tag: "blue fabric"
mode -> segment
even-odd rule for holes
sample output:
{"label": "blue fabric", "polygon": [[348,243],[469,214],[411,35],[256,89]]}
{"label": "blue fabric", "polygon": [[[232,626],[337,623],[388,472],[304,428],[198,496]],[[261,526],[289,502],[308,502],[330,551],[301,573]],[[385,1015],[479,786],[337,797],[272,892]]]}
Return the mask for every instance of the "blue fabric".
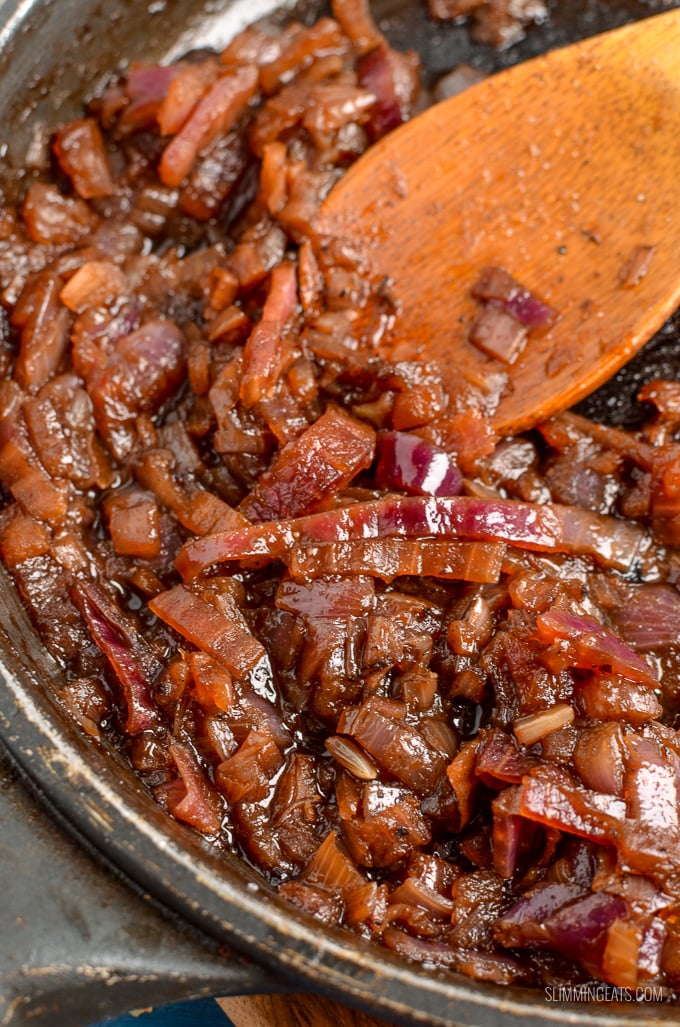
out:
{"label": "blue fabric", "polygon": [[160,1007],[150,1012],[133,1015],[129,1014],[122,1017],[97,1024],[92,1027],[230,1027],[231,1022],[212,999],[187,1002]]}

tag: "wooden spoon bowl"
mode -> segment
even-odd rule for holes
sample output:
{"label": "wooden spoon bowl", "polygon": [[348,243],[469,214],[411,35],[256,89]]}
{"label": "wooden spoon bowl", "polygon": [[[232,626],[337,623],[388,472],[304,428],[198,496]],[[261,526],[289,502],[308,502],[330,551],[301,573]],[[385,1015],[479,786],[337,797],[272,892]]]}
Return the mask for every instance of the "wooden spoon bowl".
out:
{"label": "wooden spoon bowl", "polygon": [[[499,431],[522,430],[579,400],[611,376],[654,334],[680,302],[680,10],[676,9],[555,51],[498,74],[437,105],[385,137],[362,157],[332,190],[322,208],[317,227],[321,237],[340,239],[357,249],[372,279],[388,279],[398,314],[383,347],[390,356],[436,360],[452,389],[466,380],[487,390],[487,410]],[[542,334],[531,334],[522,353],[511,365],[487,356],[469,341],[470,328],[479,311],[471,292],[483,268],[499,265],[558,312],[554,325]]]}

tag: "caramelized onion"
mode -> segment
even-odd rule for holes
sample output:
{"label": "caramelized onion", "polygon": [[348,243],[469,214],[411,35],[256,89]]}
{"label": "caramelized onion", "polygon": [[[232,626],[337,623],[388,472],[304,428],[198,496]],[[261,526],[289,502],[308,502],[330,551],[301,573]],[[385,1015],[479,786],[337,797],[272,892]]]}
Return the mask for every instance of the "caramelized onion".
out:
{"label": "caramelized onion", "polygon": [[540,740],[549,734],[573,722],[574,718],[574,710],[570,705],[562,703],[545,710],[515,720],[513,724],[513,731],[520,744],[529,746]]}
{"label": "caramelized onion", "polygon": [[462,475],[453,458],[447,453],[415,435],[404,432],[385,432],[378,435],[378,461],[376,476],[377,483],[385,488],[396,488],[412,494],[443,496],[459,495],[463,482]]}
{"label": "caramelized onion", "polygon": [[325,746],[337,762],[341,764],[346,770],[359,780],[366,781],[375,780],[378,776],[378,768],[360,747],[350,739],[337,735],[326,738]]}
{"label": "caramelized onion", "polygon": [[559,643],[579,669],[608,669],[629,679],[654,686],[658,683],[654,670],[613,633],[592,619],[562,608],[555,607],[539,615],[536,622],[540,638],[545,641]]}
{"label": "caramelized onion", "polygon": [[675,644],[680,634],[680,594],[674,586],[649,584],[644,586],[631,586],[627,601],[612,611],[612,619],[622,637],[634,650],[643,652]]}
{"label": "caramelized onion", "polygon": [[[507,383],[507,371],[489,361],[483,383],[463,374],[447,381],[399,335],[399,297],[341,237],[318,238],[316,212],[335,182],[366,148],[420,107],[416,54],[396,52],[374,22],[368,0],[332,0],[332,15],[309,24],[291,18],[257,23],[236,36],[221,55],[200,51],[169,67],[133,64],[91,99],[83,116],[58,128],[38,183],[29,166],[18,205],[0,208],[0,553],[41,639],[64,674],[55,698],[90,740],[112,746],[168,814],[203,834],[212,851],[240,856],[298,909],[411,957],[502,985],[589,979],[630,987],[649,981],[672,990],[680,979],[680,931],[674,921],[680,897],[680,731],[676,731],[679,628],[680,387],[654,382],[642,390],[655,415],[639,432],[607,426],[568,411],[539,426],[539,435],[499,439],[489,416]],[[506,363],[557,315],[508,271],[478,267],[476,341]],[[526,18],[513,0],[429,0],[436,16],[473,16],[476,30],[505,40]],[[540,0],[518,5],[544,12]]]}
{"label": "caramelized onion", "polygon": [[641,941],[641,932],[639,926],[624,919],[616,918],[609,926],[606,942],[602,958],[602,971],[608,981],[618,987],[625,988],[635,988],[638,981],[638,960]]}
{"label": "caramelized onion", "polygon": [[575,766],[580,777],[586,788],[614,795],[622,796],[624,771],[624,733],[621,725],[615,722],[609,723],[595,724],[582,730],[579,734],[573,757]]}
{"label": "caramelized onion", "polygon": [[245,529],[241,532],[219,534],[206,539],[188,542],[179,553],[176,567],[185,578],[194,576],[212,564],[254,556],[280,557],[295,545],[368,538],[429,536],[510,542],[519,547],[540,551],[593,553],[614,564],[623,556],[623,550],[616,550],[618,523],[624,527],[618,534],[627,538],[626,568],[633,562],[644,536],[633,526],[576,509],[501,500],[489,500],[460,496],[450,498],[413,497],[384,499],[372,502],[358,503],[340,510]]}

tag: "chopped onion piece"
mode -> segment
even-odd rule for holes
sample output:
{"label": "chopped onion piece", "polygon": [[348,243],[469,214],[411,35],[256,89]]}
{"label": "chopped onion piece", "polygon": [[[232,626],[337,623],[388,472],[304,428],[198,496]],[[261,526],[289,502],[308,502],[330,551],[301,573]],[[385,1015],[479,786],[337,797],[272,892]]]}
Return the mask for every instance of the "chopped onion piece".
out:
{"label": "chopped onion piece", "polygon": [[359,780],[368,781],[376,779],[380,774],[376,765],[357,743],[350,739],[337,735],[326,738],[325,746],[335,760],[339,763],[350,773]]}
{"label": "chopped onion piece", "polygon": [[160,594],[152,599],[149,604],[150,609],[162,620],[199,648],[221,661],[237,679],[254,670],[265,655],[264,649],[246,626],[241,615],[231,617],[188,589],[180,585]]}
{"label": "chopped onion piece", "polygon": [[617,840],[619,825],[625,815],[625,805],[621,800],[584,789],[558,768],[546,765],[537,767],[528,773],[523,780],[519,811],[522,815],[551,827],[602,843],[613,843]]}
{"label": "chopped onion piece", "polygon": [[574,718],[574,712],[573,707],[567,704],[562,703],[537,713],[522,717],[514,721],[513,730],[516,737],[520,744],[529,746],[540,740],[549,734],[573,722]]}
{"label": "chopped onion piece", "polygon": [[658,683],[657,676],[651,667],[612,632],[592,619],[561,607],[554,607],[537,617],[537,627],[539,636],[543,641],[557,643],[566,651],[576,667],[583,669],[608,669],[629,679],[655,687]]}
{"label": "chopped onion piece", "polygon": [[640,928],[636,923],[617,917],[611,924],[607,933],[607,938],[602,958],[602,968],[603,974],[608,981],[619,988],[635,988],[638,981],[638,958],[642,938]]}
{"label": "chopped onion piece", "polygon": [[621,723],[617,722],[596,723],[580,731],[573,755],[574,765],[584,785],[590,789],[619,796],[623,795],[624,759],[624,732]]}
{"label": "chopped onion piece", "polygon": [[132,735],[156,726],[159,719],[159,713],[152,699],[152,684],[162,667],[155,652],[137,631],[132,623],[113,602],[99,585],[83,582],[74,589],[74,599],[85,620],[94,642],[107,658],[122,688],[127,708],[127,715],[123,730]]}
{"label": "chopped onion piece", "polygon": [[474,297],[496,304],[519,323],[530,330],[549,327],[556,319],[556,311],[521,285],[502,267],[487,267],[471,291]]}
{"label": "chopped onion piece", "polygon": [[194,753],[188,744],[174,739],[170,743],[170,750],[186,793],[181,798],[178,792],[168,803],[174,816],[208,834],[215,834],[219,832],[224,811],[219,797],[210,784]]}
{"label": "chopped onion piece", "polygon": [[489,356],[510,365],[515,362],[525,347],[527,340],[527,329],[505,310],[494,304],[487,304],[475,320],[470,330],[469,339],[475,346]]}
{"label": "chopped onion piece", "polygon": [[407,432],[385,432],[378,435],[378,452],[379,458],[376,474],[376,481],[382,488],[398,488],[412,494],[442,496],[452,496],[460,493],[463,481],[461,472],[452,456],[427,441]]}
{"label": "chopped onion piece", "polygon": [[442,895],[413,877],[409,876],[391,895],[391,902],[399,902],[423,907],[433,914],[450,917],[454,907],[453,900]]}
{"label": "chopped onion piece", "polygon": [[626,601],[611,612],[611,617],[617,629],[627,644],[637,651],[647,651],[676,644],[680,635],[680,594],[676,588],[665,584],[646,584],[642,586],[631,586]]}
{"label": "chopped onion piece", "polygon": [[551,948],[577,960],[587,966],[598,966],[605,946],[610,925],[627,912],[625,902],[618,897],[599,892],[584,894],[578,885],[548,884],[540,886],[529,896],[524,897],[499,919],[494,932],[501,943],[510,947]]}
{"label": "chopped onion piece", "polygon": [[369,467],[374,456],[375,436],[373,429],[336,407],[329,407],[319,418],[280,450],[278,457],[270,470],[264,473],[240,505],[240,511],[251,521],[260,522],[301,515],[311,510],[327,497],[346,487],[359,472]]}

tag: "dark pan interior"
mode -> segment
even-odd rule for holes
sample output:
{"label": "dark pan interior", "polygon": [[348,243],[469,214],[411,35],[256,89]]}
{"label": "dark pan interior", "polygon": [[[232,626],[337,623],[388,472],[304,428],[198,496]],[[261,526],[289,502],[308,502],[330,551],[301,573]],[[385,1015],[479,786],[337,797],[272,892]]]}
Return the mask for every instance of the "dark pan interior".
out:
{"label": "dark pan interior", "polygon": [[[634,1020],[674,1020],[672,1007],[597,1005],[548,1006],[541,993],[501,989],[454,975],[412,967],[342,931],[326,928],[291,910],[239,861],[216,854],[197,836],[163,815],[119,759],[84,738],[64,719],[53,696],[60,671],[44,653],[5,576],[0,591],[0,734],[12,753],[72,824],[142,887],[209,934],[255,957],[263,965],[294,978],[299,986],[324,991],[402,1023],[487,1025],[540,1024],[557,1020],[597,1025],[631,1024]],[[156,59],[206,45],[220,47],[237,29],[273,8],[272,0],[156,0],[108,0],[104,3],[87,0],[0,0],[0,140],[0,185],[9,199],[20,194],[26,182],[25,159],[43,144],[52,125],[79,112],[78,98],[95,92],[124,58]],[[471,44],[464,26],[438,26],[426,18],[421,5],[400,0],[380,0],[374,5],[382,26],[397,47],[419,49],[430,82],[462,60],[491,72],[549,48],[679,4],[637,0],[554,0],[551,24],[531,29],[523,43],[500,53]],[[640,383],[661,374],[676,378],[680,318],[675,318],[611,384],[581,405],[590,415],[614,423],[633,423],[640,413],[633,398]],[[321,9],[311,2],[295,9],[298,16],[311,20]]]}

